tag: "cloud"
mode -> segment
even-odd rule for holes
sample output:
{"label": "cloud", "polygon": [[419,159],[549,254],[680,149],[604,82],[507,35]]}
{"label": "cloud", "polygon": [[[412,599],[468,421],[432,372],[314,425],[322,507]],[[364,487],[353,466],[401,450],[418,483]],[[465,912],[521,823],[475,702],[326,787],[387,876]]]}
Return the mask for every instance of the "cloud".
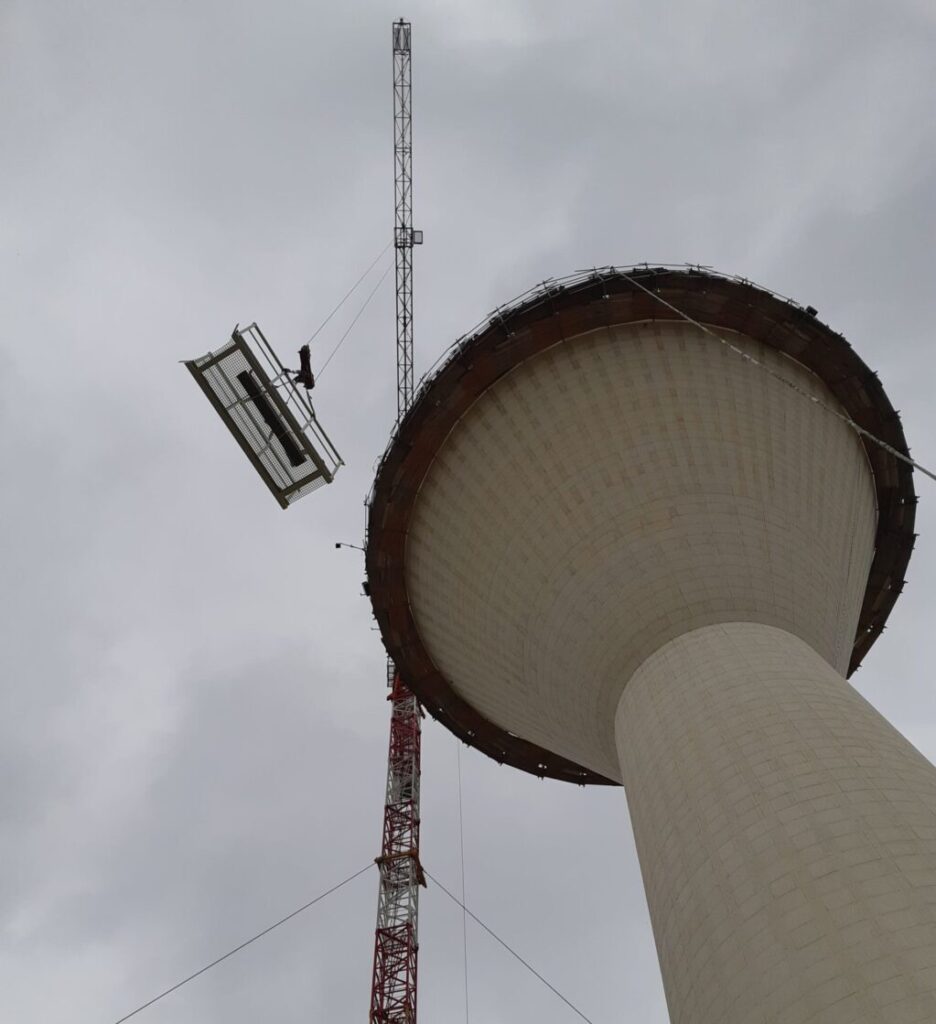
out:
{"label": "cloud", "polygon": [[[0,448],[3,468],[4,680],[0,700],[1,926],[9,955],[0,975],[8,1017],[51,1022],[112,1020],[366,862],[377,853],[387,743],[382,651],[360,588],[361,558],[332,544],[361,538],[364,498],[395,413],[391,285],[380,291],[316,391],[317,411],[348,463],[335,485],[280,513],[177,361],[219,346],[235,321],[257,320],[284,356],[299,347],[384,243],[392,225],[390,23],[400,12],[378,1],[334,9],[244,4],[6,4],[0,116],[7,141],[0,263],[4,310]],[[416,261],[416,346],[420,372],[459,334],[538,279],[598,263],[682,259],[717,264],[810,302],[881,372],[919,457],[936,451],[928,382],[934,375],[930,257],[936,149],[930,122],[933,20],[927,4],[623,5],[596,0],[575,10],[557,3],[421,4],[414,9],[415,214],[427,237]],[[623,793],[576,790],[522,776],[463,751],[469,904],[597,1022],[619,1018],[622,991],[635,1020],[663,1024],[666,1012]],[[291,1021],[366,1016],[376,882],[370,875],[155,1007],[141,1021]],[[932,612],[929,483],[919,479],[921,542],[891,625],[856,682],[931,758],[936,752],[936,716],[920,645]],[[472,1017],[565,1022],[570,1012],[477,930],[469,931]],[[421,1006],[424,1016],[461,1020],[461,915],[431,886],[422,900]],[[425,862],[446,884],[459,885],[454,740],[427,722],[423,827]],[[350,319],[349,308],[317,340],[312,363],[322,360]]]}

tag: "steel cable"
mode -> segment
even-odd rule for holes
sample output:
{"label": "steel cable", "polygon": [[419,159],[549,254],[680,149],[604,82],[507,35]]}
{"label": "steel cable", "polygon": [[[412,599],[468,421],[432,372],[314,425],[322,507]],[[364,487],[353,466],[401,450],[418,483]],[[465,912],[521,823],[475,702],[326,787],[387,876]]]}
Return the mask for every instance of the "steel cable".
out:
{"label": "steel cable", "polygon": [[362,274],[309,338],[307,344],[311,344],[314,340],[368,275],[374,267],[385,254],[393,243],[392,238],[373,260]]}
{"label": "steel cable", "polygon": [[443,884],[424,868],[425,874],[454,902],[483,929],[548,988],[579,1017],[588,1024],[594,1024],[591,1020],[557,989],[527,961],[450,892]]}
{"label": "steel cable", "polygon": [[458,781],[458,801],[460,852],[461,886],[463,950],[465,1012],[465,1022],[469,1024],[469,993],[468,970],[467,930],[467,911],[465,907],[466,899],[465,866],[464,837],[463,808],[461,750],[461,742],[456,738]]}
{"label": "steel cable", "polygon": [[325,369],[329,364],[363,313],[381,285],[393,268],[393,264],[389,264],[367,297],[359,310],[323,364],[317,375],[320,378]]}
{"label": "steel cable", "polygon": [[886,442],[880,439],[861,426],[846,414],[825,403],[756,358],[730,342],[708,327],[684,312],[655,292],[641,283],[633,274],[627,274],[626,280],[669,309],[682,319],[698,328],[753,365],[763,370],[772,377],[811,402],[844,422],[860,435],[900,460],[921,472],[931,479],[936,480],[936,474]]}
{"label": "steel cable", "polygon": [[373,867],[372,862],[279,920],[167,989],[117,1020],[113,1024],[121,1024],[214,967],[301,913],[343,887]]}

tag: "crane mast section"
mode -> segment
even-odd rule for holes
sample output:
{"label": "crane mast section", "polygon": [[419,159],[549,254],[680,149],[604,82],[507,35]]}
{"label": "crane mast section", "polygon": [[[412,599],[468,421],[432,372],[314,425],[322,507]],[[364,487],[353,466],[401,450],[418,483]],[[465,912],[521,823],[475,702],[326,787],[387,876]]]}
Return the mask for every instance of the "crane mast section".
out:
{"label": "crane mast section", "polygon": [[[381,854],[377,859],[380,879],[369,1024],[417,1024],[418,890],[425,882],[419,858],[421,711],[418,703],[388,659],[388,681],[391,685],[391,725]],[[414,245],[422,243],[422,234],[412,228],[411,25],[402,20],[393,24],[394,145],[397,393],[397,427],[411,406],[414,393],[412,255]]]}
{"label": "crane mast section", "polygon": [[412,271],[413,246],[422,242],[422,232],[414,231],[412,217],[412,125],[411,72],[411,25],[403,21],[393,24],[393,43],[395,226],[394,231],[396,287],[397,367],[397,423],[401,421],[412,402],[414,390],[413,341],[413,304]]}
{"label": "crane mast section", "polygon": [[421,731],[420,712],[415,698],[396,675],[390,697],[392,709],[385,808],[381,855],[377,858],[380,880],[370,1020],[372,1024],[416,1024],[416,1009],[418,944],[418,888],[425,883],[419,859],[419,799]]}

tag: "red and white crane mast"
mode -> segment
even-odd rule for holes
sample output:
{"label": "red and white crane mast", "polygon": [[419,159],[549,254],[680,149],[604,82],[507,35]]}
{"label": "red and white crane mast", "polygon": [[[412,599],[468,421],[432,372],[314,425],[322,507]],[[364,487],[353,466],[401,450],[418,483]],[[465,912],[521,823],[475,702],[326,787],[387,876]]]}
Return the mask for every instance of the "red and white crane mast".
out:
{"label": "red and white crane mast", "polygon": [[[381,853],[377,860],[380,878],[369,1024],[415,1024],[417,1008],[418,890],[425,882],[419,858],[419,809],[421,712],[417,701],[388,660],[391,710],[390,742]],[[412,402],[414,389],[412,299],[412,246],[422,243],[422,233],[412,228],[411,24],[402,20],[393,24],[396,313],[397,371],[397,426],[401,422]]]}

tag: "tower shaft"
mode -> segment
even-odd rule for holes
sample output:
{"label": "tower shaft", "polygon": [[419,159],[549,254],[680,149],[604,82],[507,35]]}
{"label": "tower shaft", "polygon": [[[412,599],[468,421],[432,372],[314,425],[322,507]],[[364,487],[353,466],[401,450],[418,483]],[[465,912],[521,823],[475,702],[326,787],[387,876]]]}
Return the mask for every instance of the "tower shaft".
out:
{"label": "tower shaft", "polygon": [[704,626],[669,642],[643,663],[625,687],[616,713],[616,739],[671,1019],[676,1024],[747,1024],[782,1021],[792,1024],[881,1024],[936,1020],[936,769],[808,644],[785,630],[751,621]]}
{"label": "tower shaft", "polygon": [[[417,1009],[418,915],[418,887],[425,884],[419,859],[419,805],[421,713],[418,703],[388,659],[389,698],[392,708],[382,846],[379,859],[380,881],[369,1024],[415,1024]],[[402,20],[393,24],[394,152],[395,206],[397,425],[403,419],[413,400],[413,334],[412,249],[417,236],[412,227],[411,24]]]}

